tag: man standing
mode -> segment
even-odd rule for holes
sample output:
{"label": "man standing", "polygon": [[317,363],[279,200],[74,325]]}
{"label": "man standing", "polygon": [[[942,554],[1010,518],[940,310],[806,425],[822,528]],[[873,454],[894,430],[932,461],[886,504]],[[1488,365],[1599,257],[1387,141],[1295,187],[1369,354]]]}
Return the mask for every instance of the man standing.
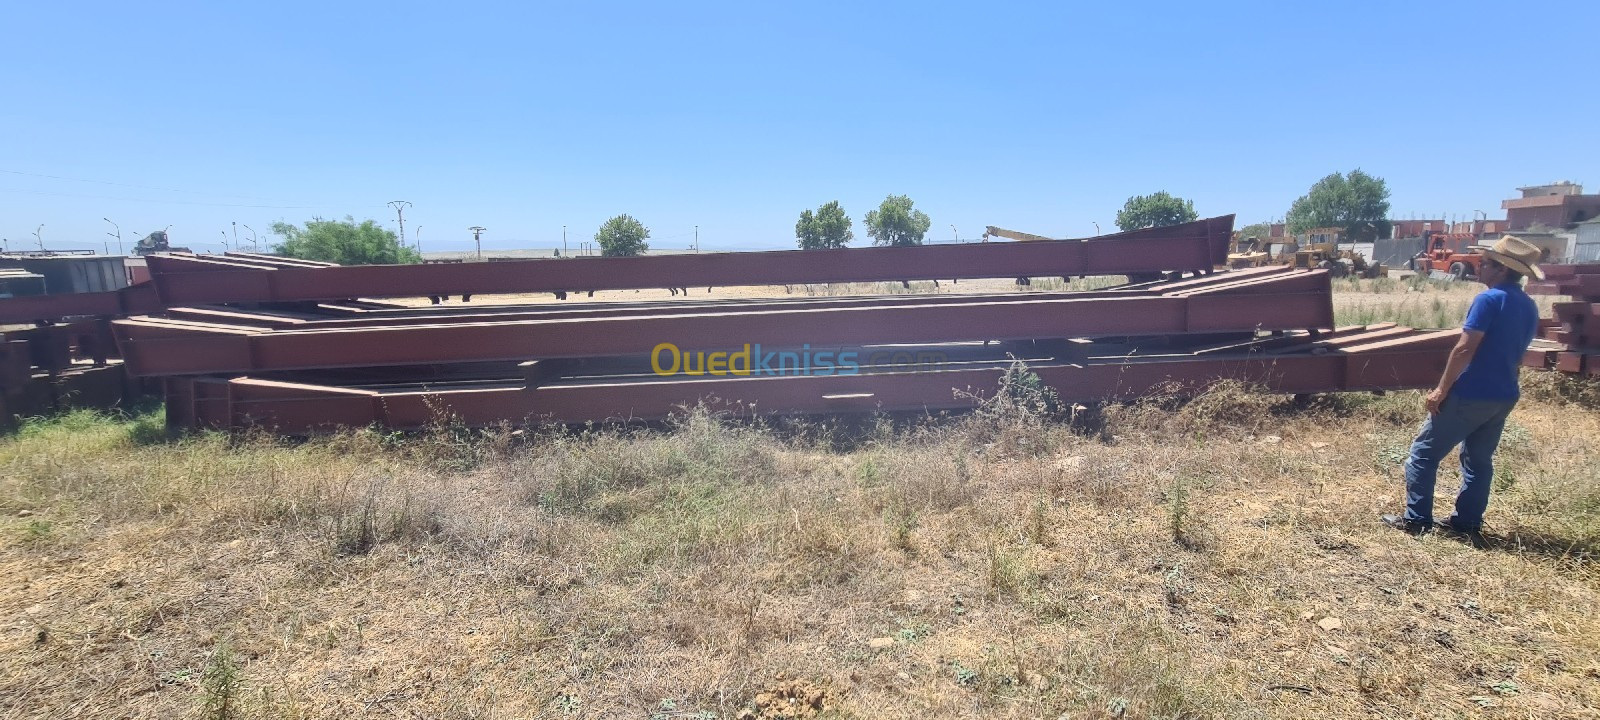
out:
{"label": "man standing", "polygon": [[1453,514],[1439,526],[1478,539],[1489,498],[1493,472],[1492,459],[1506,421],[1520,395],[1518,377],[1522,358],[1537,330],[1539,311],[1520,285],[1522,277],[1544,278],[1536,263],[1541,257],[1538,247],[1508,234],[1483,253],[1478,277],[1488,288],[1474,297],[1459,340],[1451,352],[1437,387],[1424,400],[1428,416],[1412,446],[1405,467],[1407,499],[1404,516],[1383,515],[1384,523],[1415,535],[1433,530],[1433,500],[1438,465],[1459,444],[1462,479]]}

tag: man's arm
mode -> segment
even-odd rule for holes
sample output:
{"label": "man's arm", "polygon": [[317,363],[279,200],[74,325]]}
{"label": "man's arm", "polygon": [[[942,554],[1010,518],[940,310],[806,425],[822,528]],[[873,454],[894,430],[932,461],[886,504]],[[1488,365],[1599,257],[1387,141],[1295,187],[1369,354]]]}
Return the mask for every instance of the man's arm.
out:
{"label": "man's arm", "polygon": [[1484,336],[1484,331],[1478,330],[1464,329],[1458,341],[1450,353],[1446,367],[1436,387],[1426,398],[1425,405],[1430,414],[1436,414],[1456,381],[1470,362]]}

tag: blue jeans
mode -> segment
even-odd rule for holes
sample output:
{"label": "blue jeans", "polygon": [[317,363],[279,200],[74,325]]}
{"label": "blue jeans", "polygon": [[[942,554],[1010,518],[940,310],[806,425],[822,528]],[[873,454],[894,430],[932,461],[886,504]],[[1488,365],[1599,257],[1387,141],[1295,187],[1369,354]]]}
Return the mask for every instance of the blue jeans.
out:
{"label": "blue jeans", "polygon": [[1468,532],[1480,531],[1488,503],[1493,475],[1492,457],[1498,445],[1504,426],[1516,400],[1471,400],[1447,397],[1437,414],[1428,416],[1412,446],[1405,465],[1407,505],[1404,517],[1407,521],[1431,526],[1433,522],[1433,503],[1438,465],[1459,444],[1462,482],[1450,524],[1453,529]]}

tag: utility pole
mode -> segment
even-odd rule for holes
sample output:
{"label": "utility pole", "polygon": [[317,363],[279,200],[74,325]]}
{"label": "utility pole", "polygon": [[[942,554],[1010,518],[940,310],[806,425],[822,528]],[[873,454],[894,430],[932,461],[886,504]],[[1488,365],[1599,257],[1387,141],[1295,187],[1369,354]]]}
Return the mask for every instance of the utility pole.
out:
{"label": "utility pole", "polygon": [[42,234],[41,236],[42,229],[45,225],[41,223],[33,234],[38,242],[39,246],[41,252],[45,251],[45,247],[42,241]]}
{"label": "utility pole", "polygon": [[567,237],[567,225],[562,225],[563,252],[564,256],[570,257],[570,251],[568,250]]}
{"label": "utility pole", "polygon": [[486,228],[479,226],[473,226],[468,229],[473,232],[475,241],[477,248],[477,256],[480,261],[482,260],[481,241],[481,233],[487,230]]}
{"label": "utility pole", "polygon": [[399,226],[401,246],[405,246],[405,236],[403,220],[403,210],[407,207],[412,206],[412,203],[402,200],[394,200],[386,204],[396,209]]}
{"label": "utility pole", "polygon": [[[102,217],[104,218],[102,219],[111,224],[116,228],[115,236],[118,242],[118,253],[119,255],[123,253],[123,249],[122,240],[120,234],[120,227],[114,221],[110,221],[109,218]],[[106,234],[111,235],[111,232]]]}
{"label": "utility pole", "polygon": [[698,225],[694,225],[694,249],[697,254],[700,250],[698,240]]}

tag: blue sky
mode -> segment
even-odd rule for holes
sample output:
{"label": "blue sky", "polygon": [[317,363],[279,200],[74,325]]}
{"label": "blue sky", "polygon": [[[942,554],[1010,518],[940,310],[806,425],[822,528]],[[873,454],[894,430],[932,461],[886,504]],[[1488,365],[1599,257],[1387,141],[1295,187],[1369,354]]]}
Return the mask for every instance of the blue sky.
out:
{"label": "blue sky", "polygon": [[425,251],[470,248],[469,225],[486,226],[485,248],[546,247],[589,239],[603,219],[626,211],[650,226],[655,247],[686,248],[697,224],[703,249],[791,248],[798,211],[837,199],[856,220],[857,245],[868,242],[860,218],[888,194],[908,194],[933,220],[932,238],[976,238],[987,223],[1061,237],[1108,231],[1127,196],[1164,190],[1192,199],[1202,216],[1237,212],[1242,223],[1277,217],[1320,176],[1358,167],[1388,180],[1396,216],[1500,214],[1498,203],[1520,185],[1572,178],[1600,192],[1600,145],[1593,137],[1600,97],[1592,85],[1600,4],[1424,3],[1032,3],[1028,4],[840,3],[54,3],[6,2],[0,49],[0,234],[15,248],[33,245],[37,225],[50,248],[101,248],[114,219],[127,241],[170,224],[174,242],[216,251],[235,221],[265,237],[272,221],[351,215],[395,225],[386,200],[406,199],[408,237],[420,224]]}

